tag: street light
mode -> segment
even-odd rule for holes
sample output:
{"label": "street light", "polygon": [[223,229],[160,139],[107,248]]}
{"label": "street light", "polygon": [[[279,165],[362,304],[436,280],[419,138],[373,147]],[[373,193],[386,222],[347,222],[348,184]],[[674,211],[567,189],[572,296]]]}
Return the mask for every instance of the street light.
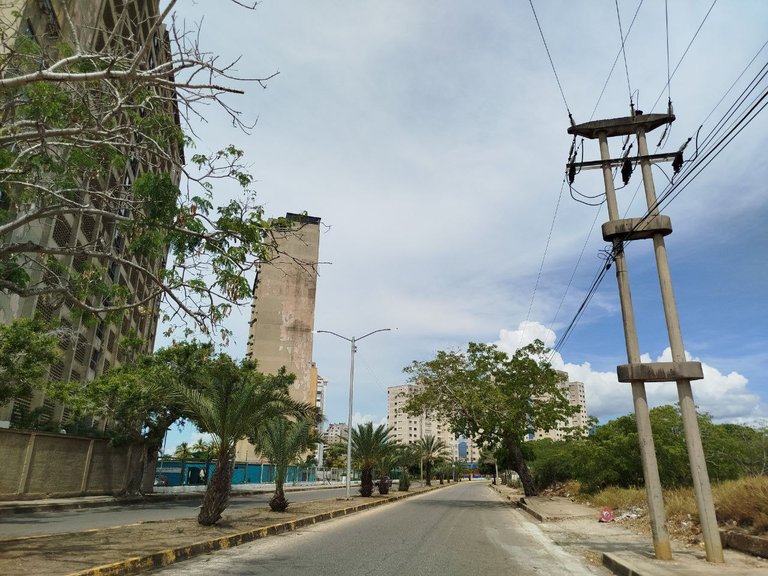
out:
{"label": "street light", "polygon": [[325,333],[333,335],[351,343],[350,377],[349,392],[348,434],[347,461],[346,490],[346,499],[351,500],[351,437],[353,410],[354,363],[354,357],[356,350],[355,343],[360,340],[376,333],[392,330],[389,328],[385,328],[370,332],[358,338],[354,337],[349,338],[334,332],[325,330],[317,330],[316,333]]}

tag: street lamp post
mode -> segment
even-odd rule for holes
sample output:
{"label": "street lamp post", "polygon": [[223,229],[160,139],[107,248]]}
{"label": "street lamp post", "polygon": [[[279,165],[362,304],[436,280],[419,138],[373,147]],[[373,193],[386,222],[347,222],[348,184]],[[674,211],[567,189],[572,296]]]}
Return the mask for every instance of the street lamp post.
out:
{"label": "street lamp post", "polygon": [[368,333],[360,337],[347,337],[331,331],[323,330],[317,330],[316,333],[325,333],[333,335],[351,343],[350,364],[349,402],[348,423],[348,432],[347,463],[346,486],[346,499],[351,500],[351,437],[353,410],[354,365],[354,360],[356,349],[355,343],[360,340],[376,333],[392,330],[389,328],[383,328]]}

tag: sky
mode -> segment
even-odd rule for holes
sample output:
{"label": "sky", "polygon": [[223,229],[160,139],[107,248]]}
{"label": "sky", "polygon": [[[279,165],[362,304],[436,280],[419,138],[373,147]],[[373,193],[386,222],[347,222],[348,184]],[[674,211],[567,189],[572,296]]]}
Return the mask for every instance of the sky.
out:
{"label": "sky", "polygon": [[[393,328],[360,341],[355,359],[354,421],[385,422],[387,387],[406,383],[405,365],[431,359],[438,350],[463,350],[469,341],[496,343],[509,353],[538,337],[551,347],[561,340],[604,261],[600,225],[608,219],[605,204],[593,206],[575,201],[562,179],[570,145],[568,109],[577,123],[629,115],[630,96],[639,111],[665,112],[669,95],[677,118],[659,151],[674,152],[691,136],[685,155],[691,160],[708,135],[768,60],[768,3],[758,0],[669,2],[668,14],[662,1],[532,1],[557,75],[557,80],[528,1],[395,0],[384,2],[341,0],[264,0],[252,11],[226,1],[179,0],[176,17],[188,27],[200,25],[200,46],[227,62],[240,58],[234,68],[241,77],[264,77],[279,72],[263,89],[254,83],[241,85],[247,93],[226,100],[256,125],[248,135],[234,129],[224,115],[211,106],[195,127],[201,153],[232,143],[243,149],[268,217],[299,211],[322,218],[315,328],[357,337],[380,328]],[[675,228],[666,243],[687,356],[703,364],[705,379],[693,383],[695,403],[718,422],[761,423],[768,417],[768,265],[768,193],[768,113],[763,112],[748,124],[663,210]],[[610,269],[552,363],[585,385],[588,413],[603,421],[632,412],[630,385],[617,382],[616,366],[627,362],[614,268]],[[651,242],[628,244],[626,254],[643,361],[669,360],[670,354]],[[314,355],[320,374],[329,381],[326,409],[327,422],[347,421],[349,377],[349,344],[330,335],[315,334]],[[641,217],[646,209],[639,169],[617,194],[621,216]],[[227,320],[234,337],[227,352],[244,357],[248,314],[248,304]],[[604,185],[599,170],[578,173],[573,187],[599,204]],[[646,385],[651,406],[676,402],[673,382]],[[672,168],[666,163],[652,170],[659,194],[667,186]],[[597,143],[585,140],[578,159],[599,159]],[[189,428],[169,435],[168,448],[194,434]],[[662,127],[647,137],[652,153],[662,136]],[[609,141],[613,157],[621,155],[621,138]],[[748,101],[767,90],[764,78]],[[236,192],[217,188],[217,198]]]}

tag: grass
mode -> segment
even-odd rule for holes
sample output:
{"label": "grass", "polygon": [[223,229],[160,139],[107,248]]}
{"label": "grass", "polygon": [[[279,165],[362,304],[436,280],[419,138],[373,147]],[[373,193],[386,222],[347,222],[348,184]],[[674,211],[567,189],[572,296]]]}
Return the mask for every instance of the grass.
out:
{"label": "grass", "polygon": [[[720,525],[738,526],[756,534],[768,533],[768,476],[757,476],[728,481],[713,485],[713,495],[717,517]],[[578,494],[577,499],[588,502],[597,507],[607,507],[617,511],[645,511],[647,507],[647,499],[644,489],[609,488],[592,495],[579,494],[578,482],[568,482],[564,489],[572,494]],[[685,525],[692,524],[698,527],[698,513],[693,488],[679,488],[664,491],[665,510],[670,524]]]}

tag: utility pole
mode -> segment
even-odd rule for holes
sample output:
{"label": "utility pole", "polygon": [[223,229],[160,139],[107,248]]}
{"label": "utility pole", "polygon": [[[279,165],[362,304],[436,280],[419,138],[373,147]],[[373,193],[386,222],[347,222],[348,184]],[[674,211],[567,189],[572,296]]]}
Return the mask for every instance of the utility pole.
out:
{"label": "utility pole", "polygon": [[[569,169],[602,168],[609,219],[602,227],[603,238],[613,246],[612,257],[615,261],[628,363],[617,367],[618,381],[631,383],[654,548],[657,559],[668,560],[672,557],[669,537],[665,524],[666,519],[645,389],[645,382],[676,382],[696,499],[708,561],[721,564],[724,560],[690,381],[704,378],[701,363],[686,361],[666,252],[664,237],[672,232],[671,220],[659,213],[650,163],[673,160],[677,153],[648,155],[646,133],[675,121],[674,114],[644,114],[632,110],[632,116],[591,122],[570,126],[568,134],[599,140],[601,160],[578,163],[570,160]],[[652,239],[673,362],[641,363],[628,273],[623,246],[625,241]],[[613,180],[612,168],[624,165],[627,161],[640,164],[648,211],[643,218],[620,218]],[[637,136],[638,156],[612,159],[609,154],[608,137],[628,137]]]}

